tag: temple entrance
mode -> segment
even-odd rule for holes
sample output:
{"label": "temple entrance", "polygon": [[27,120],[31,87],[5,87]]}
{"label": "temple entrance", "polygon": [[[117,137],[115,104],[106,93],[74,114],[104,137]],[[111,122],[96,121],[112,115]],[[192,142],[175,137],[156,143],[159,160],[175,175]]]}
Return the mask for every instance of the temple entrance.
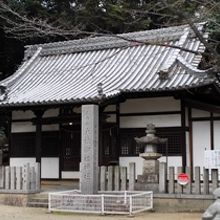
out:
{"label": "temple entrance", "polygon": [[81,130],[78,125],[77,127],[70,125],[65,125],[61,127],[61,142],[62,146],[61,159],[61,170],[64,171],[79,171],[79,165],[81,158]]}

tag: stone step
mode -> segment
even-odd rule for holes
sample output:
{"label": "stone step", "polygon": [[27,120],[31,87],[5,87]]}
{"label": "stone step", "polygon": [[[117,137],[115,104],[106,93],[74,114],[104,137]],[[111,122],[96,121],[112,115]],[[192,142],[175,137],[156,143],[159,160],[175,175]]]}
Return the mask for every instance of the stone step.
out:
{"label": "stone step", "polygon": [[29,198],[29,200],[27,204],[28,207],[37,207],[48,208],[48,198],[46,197],[37,197],[39,196],[35,197]]}
{"label": "stone step", "polygon": [[29,202],[28,201],[27,206],[30,207],[44,208],[48,208],[48,202]]}

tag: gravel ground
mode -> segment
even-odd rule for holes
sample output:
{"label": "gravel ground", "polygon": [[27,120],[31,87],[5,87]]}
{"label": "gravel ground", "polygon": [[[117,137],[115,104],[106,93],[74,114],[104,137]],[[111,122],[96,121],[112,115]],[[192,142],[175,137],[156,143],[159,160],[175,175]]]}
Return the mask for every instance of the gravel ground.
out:
{"label": "gravel ground", "polygon": [[[0,205],[0,220],[35,220],[99,220],[103,219],[108,220],[126,220],[131,219],[131,217],[126,216],[112,215],[103,216],[97,215],[78,214],[60,213],[47,213],[47,209],[38,208],[16,207]],[[138,220],[160,220],[158,219],[167,220],[201,220],[201,213],[160,213],[146,212],[137,215],[134,217],[132,217],[133,219]]]}

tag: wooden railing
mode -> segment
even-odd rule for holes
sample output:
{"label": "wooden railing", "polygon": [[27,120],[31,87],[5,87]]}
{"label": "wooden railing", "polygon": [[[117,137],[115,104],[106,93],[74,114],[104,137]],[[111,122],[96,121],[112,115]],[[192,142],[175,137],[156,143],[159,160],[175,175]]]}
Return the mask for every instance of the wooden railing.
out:
{"label": "wooden railing", "polygon": [[4,166],[0,166],[0,193],[35,193],[40,191],[40,165],[41,164],[37,163],[34,167],[30,167],[30,165],[26,164],[22,167]]}

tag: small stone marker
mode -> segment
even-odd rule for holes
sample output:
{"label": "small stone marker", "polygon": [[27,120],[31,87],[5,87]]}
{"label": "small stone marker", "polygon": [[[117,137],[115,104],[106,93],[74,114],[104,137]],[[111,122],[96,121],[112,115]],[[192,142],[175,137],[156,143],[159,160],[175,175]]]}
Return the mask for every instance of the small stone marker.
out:
{"label": "small stone marker", "polygon": [[98,106],[96,105],[83,105],[82,108],[82,130],[81,139],[82,139],[81,143],[82,147],[81,148],[81,172],[80,189],[82,194],[96,194],[98,191],[98,150],[99,128],[99,113]]}

